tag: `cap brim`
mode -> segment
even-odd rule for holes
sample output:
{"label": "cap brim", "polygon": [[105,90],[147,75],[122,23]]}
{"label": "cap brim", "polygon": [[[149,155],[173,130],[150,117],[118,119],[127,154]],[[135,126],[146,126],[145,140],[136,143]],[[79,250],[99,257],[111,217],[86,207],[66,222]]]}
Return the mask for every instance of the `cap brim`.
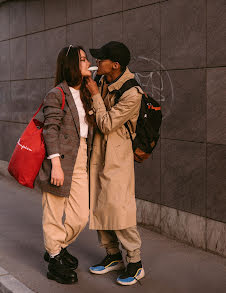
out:
{"label": "cap brim", "polygon": [[105,59],[105,57],[102,50],[100,49],[89,49],[91,56],[95,58],[96,59]]}

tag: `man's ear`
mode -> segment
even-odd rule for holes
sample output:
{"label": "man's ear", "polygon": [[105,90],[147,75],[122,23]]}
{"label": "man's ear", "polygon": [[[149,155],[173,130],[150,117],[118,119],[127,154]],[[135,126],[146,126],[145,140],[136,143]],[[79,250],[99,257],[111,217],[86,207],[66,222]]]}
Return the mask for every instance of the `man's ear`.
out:
{"label": "man's ear", "polygon": [[113,69],[118,70],[116,69],[120,69],[120,64],[118,62],[114,62],[113,65]]}

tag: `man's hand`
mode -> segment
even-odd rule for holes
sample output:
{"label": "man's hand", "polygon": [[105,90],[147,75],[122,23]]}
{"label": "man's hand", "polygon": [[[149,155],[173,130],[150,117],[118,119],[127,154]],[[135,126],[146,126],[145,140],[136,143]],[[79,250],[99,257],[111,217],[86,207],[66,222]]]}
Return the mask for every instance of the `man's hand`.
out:
{"label": "man's hand", "polygon": [[93,96],[99,93],[98,87],[95,81],[90,77],[89,76],[86,80],[86,86],[89,91],[91,95],[92,96]]}
{"label": "man's hand", "polygon": [[51,177],[51,184],[58,186],[62,186],[64,181],[64,173],[62,169],[60,159],[59,157],[54,157],[56,158],[51,159],[52,164]]}

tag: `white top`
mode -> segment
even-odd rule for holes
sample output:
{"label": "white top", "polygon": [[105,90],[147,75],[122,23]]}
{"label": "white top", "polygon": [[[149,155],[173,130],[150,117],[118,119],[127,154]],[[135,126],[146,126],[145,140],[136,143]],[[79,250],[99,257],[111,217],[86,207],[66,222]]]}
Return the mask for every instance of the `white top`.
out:
{"label": "white top", "polygon": [[80,95],[80,91],[75,89],[71,87],[69,87],[69,88],[71,92],[78,111],[80,126],[80,137],[87,138],[88,134],[88,125],[86,121],[85,120],[85,112],[82,101],[81,100]]}
{"label": "white top", "polygon": [[[85,120],[85,112],[80,96],[80,91],[75,89],[71,87],[69,87],[69,88],[71,92],[77,109],[79,117],[80,127],[80,137],[87,138],[88,134],[88,125],[86,121]],[[52,158],[60,156],[60,154],[56,153],[58,154],[53,154],[47,157],[47,159],[52,159]]]}

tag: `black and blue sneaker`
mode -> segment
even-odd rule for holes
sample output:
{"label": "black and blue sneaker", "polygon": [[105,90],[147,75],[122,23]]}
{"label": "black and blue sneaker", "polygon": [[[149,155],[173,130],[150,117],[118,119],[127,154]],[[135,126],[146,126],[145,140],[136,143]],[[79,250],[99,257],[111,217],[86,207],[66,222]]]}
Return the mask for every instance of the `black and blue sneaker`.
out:
{"label": "black and blue sneaker", "polygon": [[132,285],[136,283],[145,276],[145,273],[140,260],[139,262],[133,263],[129,263],[125,272],[117,278],[117,283],[121,284],[122,285]]}
{"label": "black and blue sneaker", "polygon": [[91,273],[98,274],[104,274],[111,271],[125,269],[121,253],[119,251],[119,253],[111,255],[108,254],[103,260],[103,261],[98,264],[95,265],[90,267],[89,269]]}

